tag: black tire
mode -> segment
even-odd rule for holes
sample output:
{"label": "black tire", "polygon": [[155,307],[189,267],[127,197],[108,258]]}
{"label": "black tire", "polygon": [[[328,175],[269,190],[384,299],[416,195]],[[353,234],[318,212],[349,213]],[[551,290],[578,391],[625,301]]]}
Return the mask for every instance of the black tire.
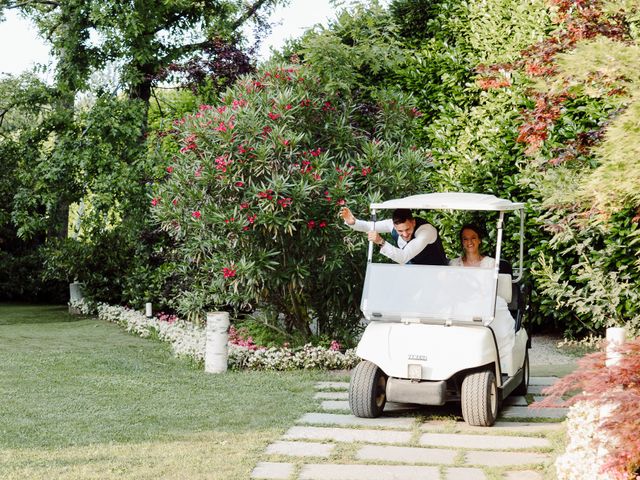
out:
{"label": "black tire", "polygon": [[349,391],[349,404],[351,411],[355,416],[365,418],[374,418],[380,416],[386,403],[386,387],[387,377],[374,363],[367,361],[362,361],[354,369],[351,376]]}
{"label": "black tire", "polygon": [[498,413],[499,397],[495,375],[490,369],[478,372],[472,373],[466,376],[463,381],[461,391],[461,398],[462,414],[464,419],[469,425],[480,426],[490,426],[494,424]]}
{"label": "black tire", "polygon": [[521,383],[515,388],[513,392],[517,395],[525,396],[528,392],[528,387],[530,375],[530,368],[529,364],[528,351],[526,351],[522,369],[523,369],[523,377]]}

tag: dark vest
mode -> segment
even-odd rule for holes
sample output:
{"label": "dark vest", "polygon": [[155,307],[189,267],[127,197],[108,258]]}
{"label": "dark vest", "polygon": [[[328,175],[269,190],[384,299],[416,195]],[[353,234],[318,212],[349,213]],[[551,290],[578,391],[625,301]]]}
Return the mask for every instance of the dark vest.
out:
{"label": "dark vest", "polygon": [[[422,251],[408,262],[409,264],[428,265],[448,265],[448,260],[445,254],[441,240],[438,233],[435,242],[427,245]],[[428,223],[424,220],[420,218],[415,218],[416,224],[410,241],[414,239],[416,230],[421,226]],[[391,234],[394,241],[398,244],[399,235],[394,227],[394,229]]]}

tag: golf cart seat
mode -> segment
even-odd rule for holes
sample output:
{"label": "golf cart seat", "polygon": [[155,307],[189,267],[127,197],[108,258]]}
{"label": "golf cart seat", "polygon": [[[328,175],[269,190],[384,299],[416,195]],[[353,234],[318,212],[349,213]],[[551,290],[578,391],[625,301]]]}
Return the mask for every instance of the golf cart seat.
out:
{"label": "golf cart seat", "polygon": [[[524,293],[522,290],[522,282],[512,283],[512,265],[507,261],[501,258],[499,268],[498,294],[504,298],[507,302],[509,310],[515,321],[515,330],[518,331],[521,327],[522,319],[524,308]],[[505,284],[501,286],[501,282],[500,277],[507,277],[507,273],[509,278],[510,287]],[[512,293],[507,297],[506,290],[510,288]]]}

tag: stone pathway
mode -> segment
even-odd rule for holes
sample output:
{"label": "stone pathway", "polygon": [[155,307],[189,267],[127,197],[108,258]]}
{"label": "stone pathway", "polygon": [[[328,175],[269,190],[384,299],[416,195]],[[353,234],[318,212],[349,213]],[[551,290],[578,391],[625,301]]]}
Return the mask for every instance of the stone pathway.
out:
{"label": "stone pathway", "polygon": [[556,377],[531,377],[528,397],[511,397],[505,401],[499,420],[490,428],[468,426],[460,417],[459,406],[453,404],[442,407],[420,407],[388,403],[383,416],[372,419],[359,418],[349,414],[347,382],[317,382],[315,398],[320,402],[321,411],[304,414],[283,436],[281,440],[269,445],[250,477],[254,479],[310,480],[486,480],[493,479],[516,480],[543,480],[543,470],[554,461],[551,453],[553,446],[549,437],[562,428],[566,408],[534,409],[526,407],[530,401],[542,399],[541,390],[555,381]]}

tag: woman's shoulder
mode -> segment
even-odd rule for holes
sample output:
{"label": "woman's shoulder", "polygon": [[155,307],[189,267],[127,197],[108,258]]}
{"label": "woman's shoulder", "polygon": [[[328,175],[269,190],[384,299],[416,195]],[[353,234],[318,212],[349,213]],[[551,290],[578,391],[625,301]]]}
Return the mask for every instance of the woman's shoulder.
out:
{"label": "woman's shoulder", "polygon": [[485,256],[481,261],[480,265],[478,265],[482,268],[491,268],[495,267],[495,260],[493,257]]}

